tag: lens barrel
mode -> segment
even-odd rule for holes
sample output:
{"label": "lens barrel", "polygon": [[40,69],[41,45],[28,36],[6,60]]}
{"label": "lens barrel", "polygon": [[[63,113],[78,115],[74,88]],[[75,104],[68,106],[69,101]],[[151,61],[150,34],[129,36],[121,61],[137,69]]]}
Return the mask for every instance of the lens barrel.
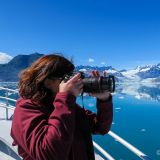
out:
{"label": "lens barrel", "polygon": [[96,93],[106,91],[110,92],[114,92],[115,90],[115,81],[114,76],[111,75],[107,77],[101,77],[103,76],[97,77],[87,77],[83,78],[82,82],[83,80],[83,82],[84,88],[83,86],[83,91],[89,93],[89,92]]}

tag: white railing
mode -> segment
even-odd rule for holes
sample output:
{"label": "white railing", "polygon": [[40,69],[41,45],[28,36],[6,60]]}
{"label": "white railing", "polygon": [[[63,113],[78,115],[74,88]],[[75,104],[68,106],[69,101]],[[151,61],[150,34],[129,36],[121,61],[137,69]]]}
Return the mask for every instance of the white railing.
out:
{"label": "white railing", "polygon": [[0,91],[1,90],[9,91],[14,93],[18,93],[18,90],[9,89],[9,88],[0,87]]}
{"label": "white railing", "polygon": [[[21,159],[19,155],[17,150],[11,145],[9,144],[11,143],[9,143],[4,139],[0,137],[0,141],[4,143],[8,148],[9,146],[10,151],[11,149],[13,153],[14,152],[19,159]],[[8,152],[10,153],[9,149]],[[10,158],[10,157],[9,156],[9,158]]]}
{"label": "white railing", "polygon": [[14,99],[9,98],[9,93],[14,93],[18,94],[18,90],[9,89],[9,88],[0,87],[0,90],[4,90],[5,92],[5,98],[4,96],[0,96],[0,100],[5,100],[6,104],[5,102],[5,106],[4,103],[0,103],[0,107],[2,107],[6,109],[6,119],[8,120],[9,119],[8,116],[8,111],[9,109],[14,110],[14,106],[11,106],[9,103],[9,101],[16,102],[16,100]]}
{"label": "white railing", "polygon": [[151,160],[148,156],[132,145],[122,138],[116,134],[111,131],[110,131],[107,133],[117,141],[123,145],[128,149],[135,154],[140,158],[143,160]]}
{"label": "white railing", "polygon": [[101,147],[95,142],[93,140],[93,144],[96,149],[106,158],[109,160],[116,160],[114,158]]}
{"label": "white railing", "polygon": [[[121,144],[123,145],[133,153],[143,160],[151,160],[148,156],[135,147],[125,140],[113,132],[111,131],[109,131],[108,134],[109,135]],[[0,99],[6,100],[6,103],[0,103],[0,107],[3,107],[7,109],[6,112],[7,119],[6,117],[7,120],[8,117],[8,109],[10,109],[14,110],[14,106],[9,105],[9,102],[8,101],[16,102],[16,100],[14,99],[8,98],[8,94],[6,94],[6,97],[0,96]],[[93,140],[93,144],[96,149],[103,155],[103,157],[107,158],[107,160],[115,160],[114,158],[101,147],[95,142]],[[7,92],[11,92],[18,93],[18,90],[14,90],[2,87],[0,87],[0,90],[5,90]]]}

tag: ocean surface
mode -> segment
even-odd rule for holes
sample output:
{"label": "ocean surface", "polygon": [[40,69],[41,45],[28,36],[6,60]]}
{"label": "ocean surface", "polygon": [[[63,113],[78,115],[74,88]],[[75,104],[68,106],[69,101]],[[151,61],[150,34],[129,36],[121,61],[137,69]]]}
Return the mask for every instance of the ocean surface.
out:
{"label": "ocean surface", "polygon": [[[113,95],[114,115],[113,121],[112,125],[111,130],[126,140],[154,160],[160,160],[160,84],[139,84],[125,84],[117,85],[116,89],[116,93]],[[109,153],[117,160],[138,160],[140,159],[127,149],[108,135],[100,136],[102,135],[93,135],[93,140],[98,143],[101,147]],[[83,100],[85,108],[90,110],[96,113],[96,109],[95,102],[96,104],[96,99],[86,95]],[[0,87],[1,86],[9,88],[17,89],[17,83],[0,83]],[[78,97],[76,102],[82,105],[82,101],[81,97]],[[10,98],[18,98],[18,95],[14,94],[10,94]],[[0,96],[5,95],[5,93],[0,90]],[[11,104],[14,105],[14,103]]]}

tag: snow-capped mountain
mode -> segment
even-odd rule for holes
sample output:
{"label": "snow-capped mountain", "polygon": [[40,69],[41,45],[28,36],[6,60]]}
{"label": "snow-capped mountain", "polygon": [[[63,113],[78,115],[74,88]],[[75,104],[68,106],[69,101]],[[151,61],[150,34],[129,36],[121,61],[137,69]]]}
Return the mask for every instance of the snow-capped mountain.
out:
{"label": "snow-capped mountain", "polygon": [[77,71],[81,71],[85,73],[86,76],[90,76],[92,71],[94,70],[98,70],[101,75],[103,72],[104,71],[108,72],[107,73],[107,75],[114,75],[116,80],[116,81],[120,82],[124,81],[122,80],[125,79],[125,76],[120,72],[111,66],[105,66],[101,67],[97,66],[92,66],[86,65],[88,66],[84,66],[80,65],[82,66],[77,66],[76,69]]}
{"label": "snow-capped mountain", "polygon": [[90,75],[92,70],[98,70],[101,74],[104,70],[106,71],[108,75],[114,75],[116,79],[117,82],[141,82],[143,83],[160,82],[160,63],[156,64],[158,65],[150,65],[142,66],[138,66],[134,69],[128,70],[122,70],[118,71],[118,70],[110,66],[105,66],[101,67],[95,66],[77,66],[76,69],[80,71],[83,71],[86,75]]}
{"label": "snow-capped mountain", "polygon": [[136,74],[139,72],[140,68],[141,67],[137,67],[134,69],[120,72],[126,77],[126,79],[129,81],[133,81],[131,80],[136,81],[140,81],[140,77]]}
{"label": "snow-capped mountain", "polygon": [[160,82],[160,63],[156,65],[137,66],[135,69],[122,72],[121,73],[129,79],[131,80],[143,82],[149,83],[147,82]]}

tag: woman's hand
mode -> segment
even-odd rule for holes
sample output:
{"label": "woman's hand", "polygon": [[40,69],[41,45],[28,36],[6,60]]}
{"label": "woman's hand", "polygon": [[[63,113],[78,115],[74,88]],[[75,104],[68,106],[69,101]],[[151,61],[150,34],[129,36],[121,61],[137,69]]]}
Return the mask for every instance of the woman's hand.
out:
{"label": "woman's hand", "polygon": [[[109,99],[111,95],[110,92],[106,91],[99,93],[89,93],[89,95],[97,98],[100,100],[104,101]],[[96,77],[100,76],[98,71],[97,70],[93,70],[95,71],[92,71],[92,75],[95,77]],[[105,78],[106,74],[106,71],[103,71],[103,75]]]}
{"label": "woman's hand", "polygon": [[59,92],[66,92],[71,94],[77,97],[79,94],[83,92],[83,86],[82,79],[80,78],[81,76],[79,72],[78,74],[77,74],[70,79],[66,82],[62,81],[59,86]]}

